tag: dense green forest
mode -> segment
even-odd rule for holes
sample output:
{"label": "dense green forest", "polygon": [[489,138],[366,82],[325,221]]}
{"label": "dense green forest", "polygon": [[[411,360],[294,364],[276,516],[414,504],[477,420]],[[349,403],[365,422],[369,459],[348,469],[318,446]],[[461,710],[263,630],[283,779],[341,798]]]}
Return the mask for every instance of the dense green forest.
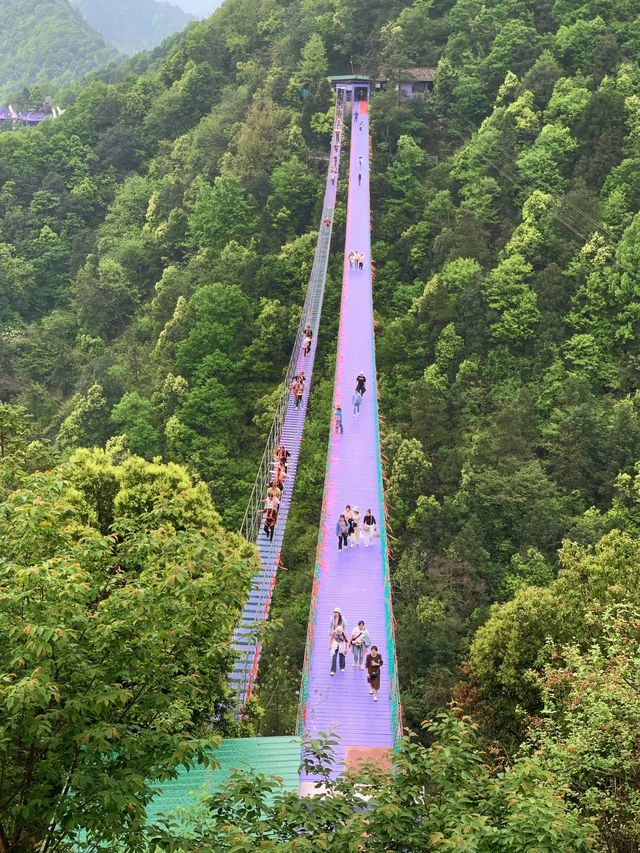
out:
{"label": "dense green forest", "polygon": [[125,54],[133,54],[143,50],[153,49],[168,36],[184,29],[192,18],[177,6],[156,0],[135,0],[134,4],[127,0],[71,0],[87,23],[107,40]]}
{"label": "dense green forest", "polygon": [[[377,780],[381,812],[367,850],[386,850],[411,837],[411,850],[635,851],[640,844],[639,800],[640,660],[640,348],[640,12],[628,1],[547,0],[226,0],[220,10],[162,49],[146,72],[76,85],[67,114],[44,128],[0,136],[0,487],[5,535],[0,560],[7,595],[17,608],[23,587],[5,579],[55,565],[63,578],[79,563],[97,568],[88,591],[79,577],[68,593],[93,608],[102,578],[111,579],[103,617],[108,626],[122,596],[138,621],[137,597],[149,595],[154,617],[179,626],[189,598],[189,577],[173,578],[184,547],[196,578],[198,607],[220,606],[222,635],[234,621],[250,558],[230,532],[239,527],[293,340],[315,243],[333,102],[326,76],[356,68],[389,81],[372,102],[377,344],[390,514],[395,539],[392,568],[404,721],[422,736],[404,747],[403,785]],[[264,734],[291,732],[304,644],[330,411],[341,272],[339,236],[328,289],[309,421],[273,613],[279,627],[267,635],[254,728]],[[181,680],[163,708],[136,710],[147,739],[113,778],[102,811],[68,812],[69,829],[86,828],[104,843],[134,838],[147,788],[137,772],[148,748],[160,778],[181,760],[196,759],[204,714],[202,693]],[[269,834],[286,806],[276,800],[263,849],[353,849],[365,830],[345,790],[338,805],[322,798],[307,814],[311,848],[298,846],[301,811],[285,797],[292,821],[277,839]],[[203,814],[198,850],[252,849],[249,822],[273,807],[256,781],[245,825],[246,780],[213,809],[236,827],[228,840],[213,835]],[[52,774],[66,781],[77,755],[63,755],[18,790],[41,810],[37,841],[58,814]],[[4,672],[64,643],[53,622],[38,640],[8,629]],[[401,101],[393,85],[410,66],[437,66],[434,95]],[[216,592],[198,572],[197,553],[218,542],[212,577],[238,564],[237,582]],[[229,731],[222,676],[230,662],[221,655],[210,674],[221,734]],[[112,756],[113,718],[91,710],[96,756]],[[185,725],[184,755],[169,737],[152,746],[156,717]],[[181,591],[175,610],[164,615],[160,592],[168,575]],[[1,687],[0,700],[16,725],[18,694]],[[144,634],[145,661],[163,685],[150,634]],[[23,772],[29,741],[2,762]],[[177,507],[156,481],[183,482]],[[122,701],[109,671],[100,670],[105,696]],[[164,512],[181,535],[167,554]],[[12,800],[10,820],[26,838],[22,808]],[[163,829],[156,841],[164,849],[191,849],[187,838],[177,847]],[[80,773],[73,783],[92,804],[92,781]],[[112,815],[129,802],[131,822],[118,826]],[[137,477],[151,494],[145,500],[129,495]],[[44,595],[52,612],[58,588],[54,575]],[[455,714],[421,728],[452,701]],[[427,789],[441,810],[416,804]],[[34,707],[53,701],[45,683]],[[145,683],[143,664],[131,683]],[[414,837],[417,814],[426,832]],[[65,733],[81,724],[72,714]]]}
{"label": "dense green forest", "polygon": [[7,98],[13,98],[25,88],[35,83],[46,84],[44,95],[52,94],[53,90],[117,59],[119,52],[87,24],[66,0],[4,0],[0,5],[0,102],[5,106]]}

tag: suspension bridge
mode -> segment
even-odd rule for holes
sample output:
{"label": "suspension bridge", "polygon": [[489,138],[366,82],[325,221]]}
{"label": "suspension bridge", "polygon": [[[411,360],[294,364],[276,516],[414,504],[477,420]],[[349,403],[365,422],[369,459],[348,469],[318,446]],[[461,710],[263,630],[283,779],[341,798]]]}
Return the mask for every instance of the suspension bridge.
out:
{"label": "suspension bridge", "polygon": [[64,110],[54,107],[49,112],[41,111],[17,111],[10,106],[7,108],[0,107],[0,122],[5,122],[20,123],[28,125],[36,125],[48,120],[55,119],[64,113]]}
{"label": "suspension bridge", "polygon": [[[321,224],[307,294],[282,394],[242,526],[242,533],[259,547],[261,570],[253,579],[250,595],[232,639],[238,658],[229,680],[240,720],[244,717],[258,678],[261,649],[260,632],[269,613],[297,469],[315,357],[329,258],[343,141],[349,137],[348,199],[339,330],[332,410],[342,407],[344,430],[338,433],[331,418],[323,497],[297,723],[295,738],[248,738],[226,742],[222,771],[194,770],[165,785],[149,812],[150,816],[189,804],[199,792],[221,786],[230,765],[280,774],[289,787],[311,795],[319,780],[298,771],[304,738],[330,732],[338,738],[333,775],[357,766],[364,759],[387,763],[401,736],[402,728],[390,587],[387,532],[381,459],[373,314],[373,269],[371,261],[370,190],[369,78],[361,77],[332,78],[336,91],[336,107]],[[383,659],[379,702],[372,702],[364,672],[354,667],[348,656],[345,670],[330,674],[330,624],[335,606],[342,610],[348,635],[362,618]],[[360,507],[360,521],[368,510],[376,517],[378,534],[365,549],[363,538],[358,546],[337,551],[336,522],[347,504]],[[289,453],[287,476],[272,539],[263,531],[264,498],[277,470],[276,451],[282,445]],[[358,374],[366,376],[366,389],[358,416],[352,415],[352,398]],[[289,387],[304,370],[305,379],[303,397],[297,409]],[[312,332],[310,349],[303,344],[310,328]],[[353,264],[353,253],[359,253],[363,262]]]}

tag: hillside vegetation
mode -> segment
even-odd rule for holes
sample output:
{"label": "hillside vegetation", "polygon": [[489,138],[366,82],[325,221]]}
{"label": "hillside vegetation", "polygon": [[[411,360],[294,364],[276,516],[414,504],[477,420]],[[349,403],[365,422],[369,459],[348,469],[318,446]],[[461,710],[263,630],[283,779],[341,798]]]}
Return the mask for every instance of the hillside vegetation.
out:
{"label": "hillside vegetation", "polygon": [[[471,0],[227,0],[215,14],[160,50],[146,74],[79,84],[63,118],[35,131],[0,135],[0,485],[12,513],[35,471],[68,459],[78,447],[107,447],[108,465],[126,464],[127,454],[182,466],[206,485],[227,531],[239,526],[299,317],[319,220],[332,102],[327,75],[355,68],[389,80],[372,102],[375,305],[389,505],[395,542],[392,567],[400,676],[406,722],[416,729],[453,699],[461,728],[450,718],[406,754],[418,790],[433,790],[443,814],[385,787],[378,823],[399,818],[369,849],[391,849],[421,820],[430,830],[411,850],[452,849],[465,832],[481,851],[635,850],[640,843],[638,765],[640,597],[636,572],[640,547],[640,273],[640,13],[632,3]],[[282,624],[267,637],[255,727],[264,733],[291,731],[304,642],[329,418],[341,271],[338,239],[329,282],[310,417],[274,613]],[[438,66],[433,96],[400,101],[393,84],[412,66]],[[362,824],[342,821],[328,801],[306,828],[324,843],[333,826],[346,846],[362,836]],[[202,832],[200,850],[254,849],[237,812],[241,786],[225,805],[244,833],[242,848]],[[295,849],[300,822],[279,840],[273,850]],[[104,818],[100,840],[127,835]],[[89,482],[103,483],[102,461],[87,469]],[[344,194],[335,216],[337,234],[344,219]],[[131,814],[150,792],[140,787]],[[443,754],[453,775],[442,783]]]}
{"label": "hillside vegetation", "polygon": [[92,28],[101,34],[109,43],[115,45],[123,54],[133,54],[143,50],[153,49],[163,41],[166,37],[184,29],[193,18],[176,5],[154,0],[135,0],[134,4],[127,0],[71,0],[82,16]]}
{"label": "hillside vegetation", "polygon": [[24,88],[36,83],[44,84],[44,94],[50,94],[52,90],[80,77],[92,70],[103,67],[118,58],[118,52],[83,20],[66,0],[4,0],[0,5],[0,103],[5,104],[7,98],[16,96]]}

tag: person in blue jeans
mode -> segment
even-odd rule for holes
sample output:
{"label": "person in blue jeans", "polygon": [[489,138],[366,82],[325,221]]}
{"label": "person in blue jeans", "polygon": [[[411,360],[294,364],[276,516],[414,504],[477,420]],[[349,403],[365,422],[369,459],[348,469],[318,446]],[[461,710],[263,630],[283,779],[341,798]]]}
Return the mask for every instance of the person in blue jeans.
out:
{"label": "person in blue jeans", "polygon": [[365,669],[365,657],[369,647],[371,646],[371,639],[363,620],[360,620],[352,633],[350,640],[350,645],[353,655],[353,668]]}
{"label": "person in blue jeans", "polygon": [[360,408],[362,401],[362,395],[359,391],[355,391],[352,398],[353,412],[353,416],[355,417],[359,414]]}
{"label": "person in blue jeans", "polygon": [[339,622],[332,631],[331,640],[331,652],[332,656],[331,669],[331,675],[335,676],[338,661],[339,660],[340,671],[344,672],[346,663],[346,656],[349,646],[346,633],[346,627],[341,617]]}
{"label": "person in blue jeans", "polygon": [[348,543],[348,539],[350,531],[350,526],[344,514],[341,514],[336,525],[336,534],[338,538],[338,551],[341,551],[344,547],[346,550]]}
{"label": "person in blue jeans", "polygon": [[335,407],[334,419],[335,417],[335,430],[336,434],[343,434],[344,430],[343,423],[343,415],[341,407],[339,405]]}

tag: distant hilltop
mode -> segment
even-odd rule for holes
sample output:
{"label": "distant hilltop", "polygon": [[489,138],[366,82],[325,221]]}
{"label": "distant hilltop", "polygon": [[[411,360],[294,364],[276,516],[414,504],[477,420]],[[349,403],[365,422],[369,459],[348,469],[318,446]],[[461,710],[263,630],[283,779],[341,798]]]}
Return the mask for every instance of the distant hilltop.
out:
{"label": "distant hilltop", "polygon": [[173,0],[173,2],[185,11],[197,17],[202,18],[209,15],[222,4],[223,0]]}

